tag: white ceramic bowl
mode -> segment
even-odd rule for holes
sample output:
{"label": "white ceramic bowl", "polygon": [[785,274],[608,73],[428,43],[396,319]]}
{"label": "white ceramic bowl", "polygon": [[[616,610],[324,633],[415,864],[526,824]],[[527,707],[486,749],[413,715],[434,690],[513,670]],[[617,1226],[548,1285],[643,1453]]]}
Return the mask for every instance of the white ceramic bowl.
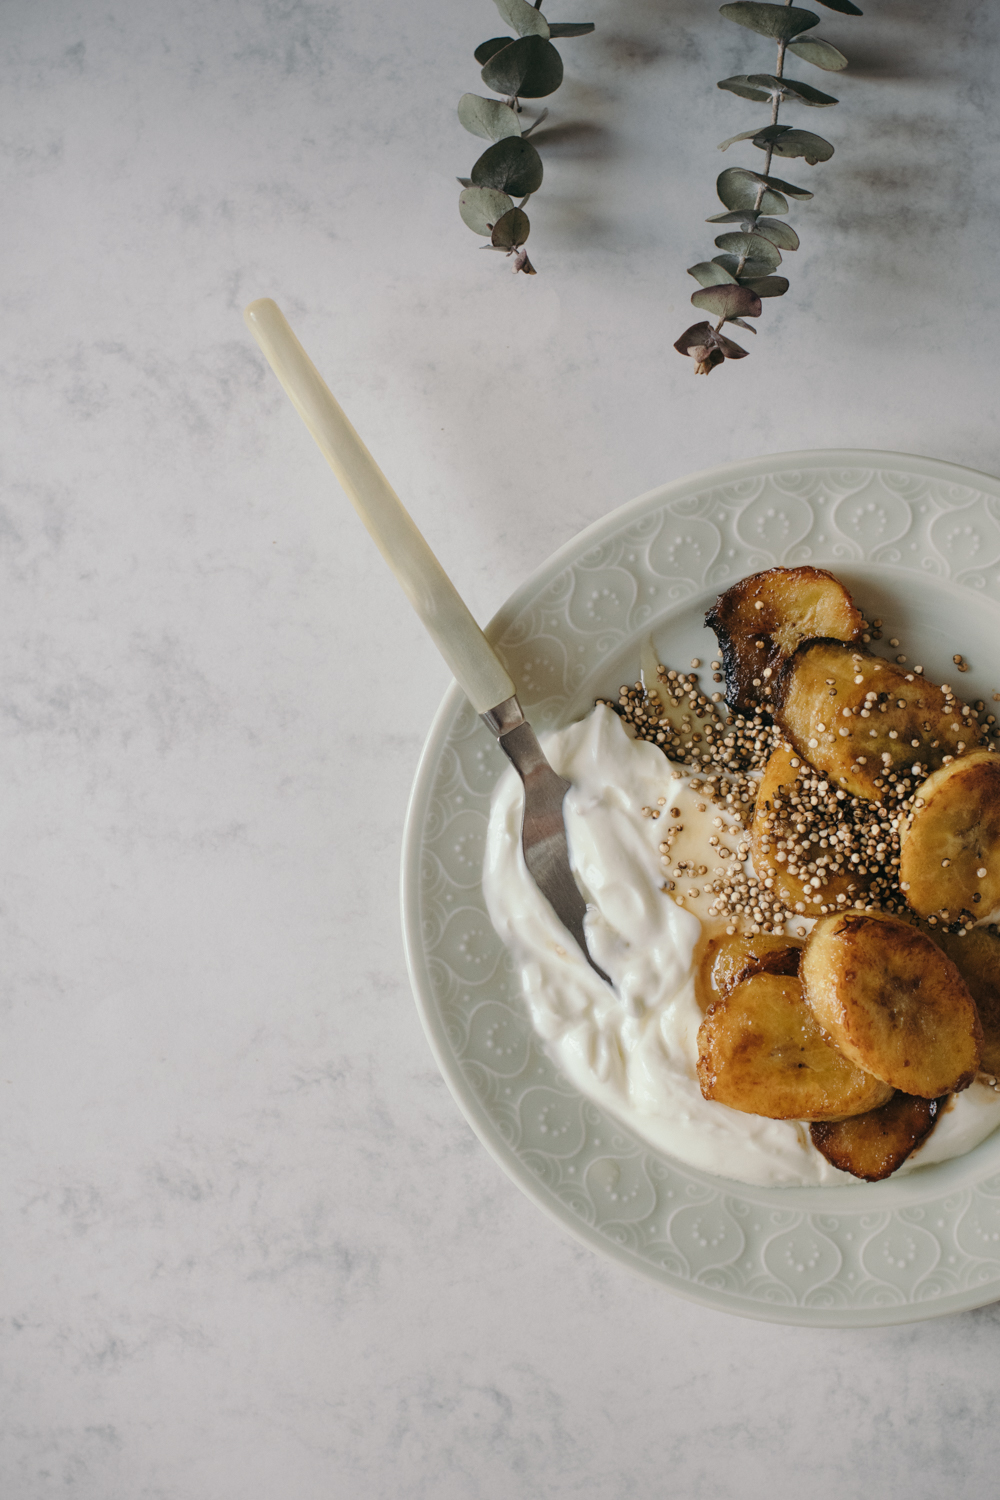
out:
{"label": "white ceramic bowl", "polygon": [[[511,964],[486,915],[480,880],[490,795],[506,761],[457,687],[451,688],[435,719],[419,766],[407,818],[403,862],[403,921],[409,968],[420,1014],[441,1070],[473,1128],[509,1176],[541,1207],[585,1243],[689,1298],[746,1316],[809,1325],[863,1326],[903,1322],[966,1309],[1000,1298],[1000,1132],[963,1158],[886,1182],[822,1189],[754,1189],[687,1168],[652,1149],[578,1093],[556,1070],[533,1033]],[[964,697],[989,699],[1000,686],[1000,481],[945,463],[890,453],[836,450],[770,457],[707,471],[641,496],[577,536],[515,593],[486,630],[511,671],[533,724],[541,733],[583,716],[594,700],[637,678],[639,643],[652,633],[663,661],[683,667],[695,656],[709,661],[718,648],[702,617],[718,593],[739,577],[772,565],[808,562],[830,567],[936,681],[952,681]],[[953,653],[963,652],[972,670],[958,679]]]}

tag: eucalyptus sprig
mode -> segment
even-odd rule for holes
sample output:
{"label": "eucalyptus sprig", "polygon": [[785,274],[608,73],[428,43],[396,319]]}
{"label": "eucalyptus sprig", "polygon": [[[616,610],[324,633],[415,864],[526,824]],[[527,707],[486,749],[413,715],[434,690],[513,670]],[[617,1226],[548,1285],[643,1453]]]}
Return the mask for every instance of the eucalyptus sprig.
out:
{"label": "eucalyptus sprig", "polygon": [[[781,251],[795,251],[800,242],[793,228],[770,216],[788,214],[788,198],[808,201],[813,193],[769,175],[773,156],[802,159],[811,166],[831,158],[835,148],[821,136],[777,122],[782,102],[828,108],[839,101],[808,84],[783,76],[787,51],[826,71],[840,71],[849,61],[840,50],[822,38],[803,35],[819,23],[820,16],[787,3],[783,5],[739,0],[721,7],[723,17],[778,42],[777,61],[774,74],[739,75],[719,81],[718,87],[743,98],[770,105],[770,123],[742,132],[721,143],[721,151],[743,140],[766,152],[762,173],[746,168],[726,168],[717,179],[717,191],[726,211],[706,221],[735,226],[714,240],[721,254],[688,268],[702,288],[691,296],[692,305],[718,319],[715,325],[707,321],[689,327],[673,347],[695,360],[695,374],[707,374],[726,359],[741,359],[749,352],[721,333],[727,321],[756,334],[745,318],[760,316],[762,298],[782,296],[789,289],[786,277],[774,274],[782,260]],[[863,14],[850,0],[818,0],[825,7],[845,15]]]}
{"label": "eucalyptus sprig", "polygon": [[458,103],[458,117],[468,131],[492,143],[474,164],[469,178],[458,178],[463,188],[458,205],[462,219],[475,233],[490,238],[490,247],[514,257],[513,271],[536,274],[524,248],[531,226],[523,207],[542,183],[543,167],[538,151],[527,137],[549,114],[545,108],[527,129],[521,128],[521,100],[547,97],[559,87],[563,78],[563,62],[550,38],[580,36],[594,30],[593,23],[549,23],[540,10],[541,0],[494,0],[501,16],[518,35],[490,38],[475,49],[475,58],[482,66],[482,81],[504,99],[496,100],[466,92]]}

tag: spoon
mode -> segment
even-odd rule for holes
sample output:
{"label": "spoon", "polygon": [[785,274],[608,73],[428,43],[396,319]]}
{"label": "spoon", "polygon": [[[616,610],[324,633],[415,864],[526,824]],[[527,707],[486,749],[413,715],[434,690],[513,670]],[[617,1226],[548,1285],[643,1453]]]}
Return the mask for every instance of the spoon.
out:
{"label": "spoon", "polygon": [[587,905],[571,873],[562,804],[570,783],[552,770],[519,704],[514,683],[425,540],[308,357],[275,301],[266,297],[250,303],[243,314],[248,327],[464,692],[515,768],[524,786],[522,844],[526,865],[534,881],[593,968],[607,983],[607,976],[588,953],[583,923]]}

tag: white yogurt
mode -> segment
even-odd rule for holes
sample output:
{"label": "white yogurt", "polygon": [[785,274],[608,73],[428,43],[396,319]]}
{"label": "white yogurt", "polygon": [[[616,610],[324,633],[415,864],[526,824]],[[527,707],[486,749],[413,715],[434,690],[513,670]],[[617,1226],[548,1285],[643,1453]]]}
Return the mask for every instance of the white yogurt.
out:
{"label": "white yogurt", "polygon": [[[807,1125],[747,1115],[703,1098],[696,1076],[697,1034],[703,1016],[695,996],[696,963],[712,898],[696,875],[678,882],[673,896],[666,894],[659,845],[668,820],[684,825],[670,858],[714,869],[722,847],[738,860],[740,826],[713,807],[690,788],[691,776],[649,743],[631,739],[615,712],[600,705],[584,720],[546,738],[543,745],[553,767],[573,783],[564,805],[572,865],[592,909],[587,921],[590,952],[615,983],[612,991],[591,969],[527,873],[520,845],[522,789],[513,769],[504,774],[493,797],[483,884],[491,920],[518,962],[532,1022],[559,1067],[578,1088],[655,1147],[692,1166],[750,1184],[802,1186],[855,1182],[831,1166],[812,1145]],[[1000,1125],[1000,1093],[979,1082],[954,1099],[924,1147],[915,1152],[900,1171],[963,1154]],[[661,812],[655,820],[643,808]]]}

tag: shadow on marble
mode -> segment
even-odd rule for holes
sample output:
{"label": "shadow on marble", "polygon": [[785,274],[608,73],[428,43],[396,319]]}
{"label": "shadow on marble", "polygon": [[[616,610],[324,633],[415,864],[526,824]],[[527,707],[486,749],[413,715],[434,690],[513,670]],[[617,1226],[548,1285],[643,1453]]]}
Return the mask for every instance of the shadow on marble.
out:
{"label": "shadow on marble", "polygon": [[635,71],[653,66],[666,56],[670,50],[666,42],[634,32],[604,31],[601,36],[601,50],[618,67]]}
{"label": "shadow on marble", "polygon": [[586,120],[571,120],[540,128],[531,135],[544,160],[551,152],[559,160],[607,160],[617,154],[614,137],[611,131],[603,125]]}

